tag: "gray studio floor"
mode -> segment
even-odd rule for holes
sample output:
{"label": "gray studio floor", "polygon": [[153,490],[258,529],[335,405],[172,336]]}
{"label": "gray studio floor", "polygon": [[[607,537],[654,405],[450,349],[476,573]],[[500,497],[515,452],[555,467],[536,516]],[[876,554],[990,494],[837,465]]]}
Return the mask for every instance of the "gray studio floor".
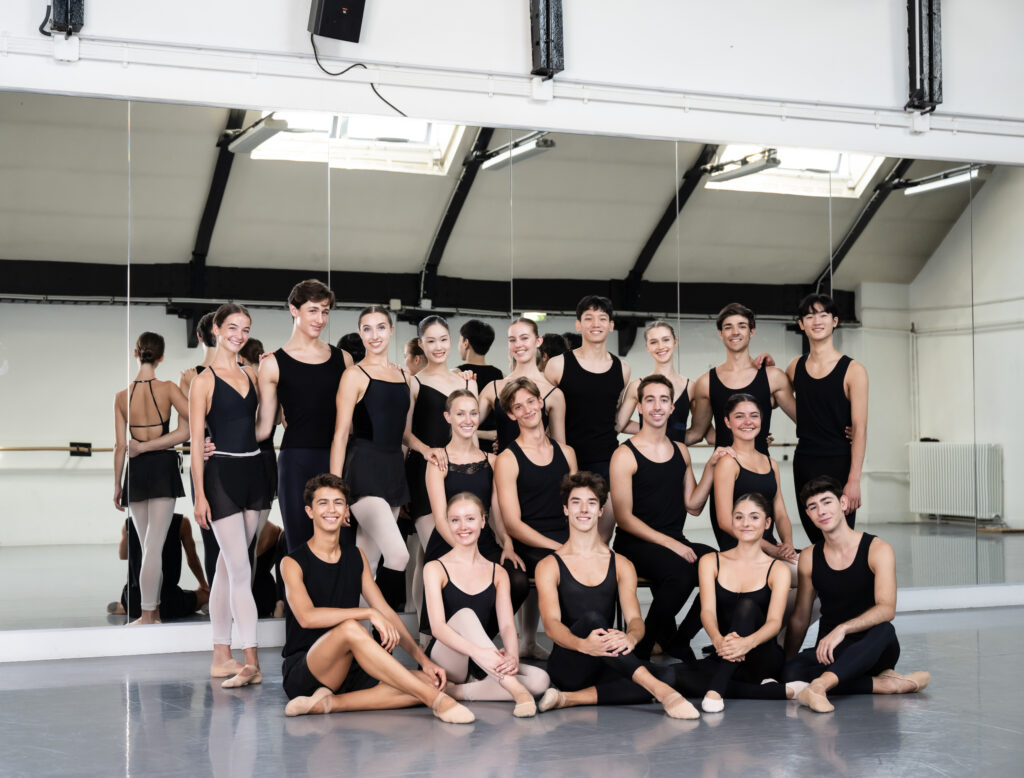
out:
{"label": "gray studio floor", "polygon": [[266,674],[262,687],[225,691],[205,677],[210,656],[194,654],[11,664],[0,671],[0,773],[16,775],[207,775],[239,777],[262,775],[644,776],[648,775],[901,776],[1021,775],[1024,741],[1019,668],[1024,660],[1024,608],[902,615],[896,620],[904,648],[899,669],[931,669],[933,684],[919,696],[840,698],[834,714],[814,714],[792,703],[729,701],[725,713],[690,722],[668,720],[653,706],[554,711],[530,720],[513,720],[508,703],[473,703],[478,720],[471,726],[440,725],[425,709],[285,719],[277,653],[267,650],[261,658]]}

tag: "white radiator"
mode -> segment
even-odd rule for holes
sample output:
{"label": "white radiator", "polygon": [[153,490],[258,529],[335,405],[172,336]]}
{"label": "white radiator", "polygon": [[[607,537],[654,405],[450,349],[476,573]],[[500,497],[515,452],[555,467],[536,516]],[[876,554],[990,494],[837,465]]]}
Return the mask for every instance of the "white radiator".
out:
{"label": "white radiator", "polygon": [[971,444],[928,442],[909,443],[910,489],[910,510],[917,513],[991,520],[1001,517],[1003,510],[1003,464],[1001,446],[994,444]]}

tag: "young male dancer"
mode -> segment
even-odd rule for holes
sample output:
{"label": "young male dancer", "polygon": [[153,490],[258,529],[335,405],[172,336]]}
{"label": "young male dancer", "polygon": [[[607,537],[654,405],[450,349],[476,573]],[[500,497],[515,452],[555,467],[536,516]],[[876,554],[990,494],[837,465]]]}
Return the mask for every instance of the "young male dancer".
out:
{"label": "young male dancer", "polygon": [[[787,375],[796,393],[798,441],[793,462],[793,476],[797,495],[811,479],[825,475],[835,478],[842,485],[848,508],[847,521],[852,529],[855,525],[856,511],[861,503],[861,476],[866,447],[868,404],[868,375],[863,365],[840,353],[834,346],[833,333],[839,321],[834,301],[826,294],[810,294],[799,303],[797,324],[808,339],[810,352],[794,359],[787,368]],[[822,534],[810,519],[801,501],[798,506],[801,522],[811,543],[822,543]]]}
{"label": "young male dancer", "polygon": [[[327,327],[336,296],[327,285],[316,279],[308,279],[295,285],[288,296],[288,308],[293,320],[293,331],[287,343],[264,358],[259,366],[258,381],[260,396],[256,434],[259,441],[272,436],[281,409],[287,422],[278,459],[278,497],[288,549],[293,550],[310,538],[312,529],[302,505],[303,488],[308,479],[317,474],[329,471],[330,449],[335,425],[337,392],[342,373],[352,363],[349,354],[319,339]],[[347,527],[341,532],[342,542],[354,542],[355,531]]]}
{"label": "young male dancer", "polygon": [[[894,670],[901,648],[892,623],[895,612],[897,588],[893,548],[886,542],[868,533],[854,531],[846,521],[847,500],[838,481],[826,475],[807,482],[798,498],[824,539],[800,552],[797,601],[791,616],[786,641],[786,655],[792,657],[785,669],[786,682],[799,682],[796,697],[800,703],[820,713],[835,710],[827,695],[829,691],[839,694],[894,694],[918,692],[927,686],[931,675],[922,671],[901,675]],[[798,652],[808,629],[814,597],[820,598],[821,615],[815,647]]]}
{"label": "young male dancer", "polygon": [[[504,377],[503,371],[486,363],[485,357],[495,338],[495,332],[492,326],[478,319],[471,319],[461,326],[458,344],[458,351],[462,364],[458,365],[458,370],[473,373],[478,388],[481,392],[487,385]],[[478,437],[481,450],[491,452],[496,434],[496,424],[493,412],[485,418],[481,418],[478,430]]]}
{"label": "young male dancer", "polygon": [[[288,715],[402,708],[421,703],[430,707],[435,716],[448,723],[471,723],[475,716],[445,693],[446,677],[444,670],[425,655],[378,589],[363,552],[354,545],[341,545],[339,531],[349,524],[349,488],[339,476],[324,473],[310,479],[303,490],[305,510],[313,526],[313,536],[281,561],[286,594],[286,639],[283,651],[283,686],[290,700],[284,711]],[[423,668],[419,672],[406,669],[390,653],[399,645]],[[379,644],[359,622],[368,620],[381,636]],[[362,596],[369,607],[358,607]]]}
{"label": "young male dancer", "polygon": [[[581,299],[576,310],[576,329],[582,338],[582,346],[549,360],[544,370],[546,380],[563,391],[566,404],[565,434],[567,444],[576,452],[581,470],[598,473],[608,482],[611,457],[617,447],[616,414],[621,395],[630,378],[630,366],[608,351],[607,340],[614,327],[614,311],[610,299],[591,294]],[[608,542],[614,528],[614,513],[609,500],[599,523],[600,535]]]}
{"label": "young male dancer", "polygon": [[697,484],[687,447],[668,438],[667,430],[668,421],[674,410],[674,388],[669,377],[655,373],[642,379],[637,388],[637,407],[643,422],[640,431],[616,450],[611,461],[611,491],[618,531],[614,549],[631,560],[639,576],[650,581],[653,597],[645,623],[645,634],[634,650],[641,659],[648,659],[656,642],[668,653],[675,651],[676,616],[698,584],[697,558],[714,550],[710,547],[687,540],[683,533],[686,513],[699,516],[710,493],[715,465],[729,450],[716,447]]}
{"label": "young male dancer", "polygon": [[[752,360],[749,347],[756,328],[755,316],[752,310],[740,303],[730,303],[721,310],[716,321],[718,331],[726,350],[726,361],[700,376],[695,383],[693,398],[693,417],[686,443],[691,444],[704,438],[718,446],[731,446],[732,436],[724,422],[726,402],[735,393],[747,393],[755,397],[762,413],[762,428],[757,440],[757,450],[767,455],[772,407],[779,407],[796,422],[796,407],[791,384],[785,372],[778,368],[764,365],[762,359]],[[714,423],[714,434],[710,433],[712,419]]]}

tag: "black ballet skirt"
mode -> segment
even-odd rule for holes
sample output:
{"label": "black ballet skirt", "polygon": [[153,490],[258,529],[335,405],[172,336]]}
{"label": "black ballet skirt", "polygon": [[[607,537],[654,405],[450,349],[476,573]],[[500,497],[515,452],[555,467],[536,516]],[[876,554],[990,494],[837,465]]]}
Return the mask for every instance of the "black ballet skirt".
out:
{"label": "black ballet skirt", "polygon": [[144,453],[129,459],[122,490],[122,506],[127,506],[131,502],[137,502],[159,498],[176,498],[185,496],[181,478],[179,453],[171,449]]}
{"label": "black ballet skirt", "polygon": [[271,508],[272,497],[263,455],[239,456],[215,455],[204,463],[204,493],[210,507],[212,521],[245,511],[259,511]]}
{"label": "black ballet skirt", "polygon": [[344,478],[352,492],[352,503],[365,496],[375,496],[380,497],[393,507],[399,507],[409,502],[410,497],[401,446],[395,446],[376,443],[371,440],[352,436],[349,440],[344,471]]}

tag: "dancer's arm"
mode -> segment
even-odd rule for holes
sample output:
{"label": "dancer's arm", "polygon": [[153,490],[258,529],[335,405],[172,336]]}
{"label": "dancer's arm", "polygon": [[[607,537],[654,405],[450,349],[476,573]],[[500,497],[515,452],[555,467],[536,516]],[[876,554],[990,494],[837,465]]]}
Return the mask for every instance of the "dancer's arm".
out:
{"label": "dancer's arm", "polygon": [[848,368],[845,381],[851,408],[852,439],[851,444],[851,463],[847,481],[842,491],[848,502],[848,513],[857,510],[861,504],[861,478],[866,449],[868,413],[868,378],[867,371],[859,362],[853,361]]}
{"label": "dancer's arm", "polygon": [[714,470],[713,476],[716,517],[719,528],[728,535],[734,537],[732,529],[732,516],[735,482],[739,472],[739,466],[735,459],[730,457],[718,462]]}
{"label": "dancer's arm", "polygon": [[747,636],[740,636],[736,632],[732,632],[724,637],[720,654],[725,659],[731,661],[741,661],[751,650],[764,643],[776,638],[781,628],[791,583],[791,573],[784,564],[772,565],[768,583],[771,591],[771,596],[765,622],[759,629]]}
{"label": "dancer's arm", "polygon": [[547,434],[561,445],[566,445],[565,432],[565,420],[566,410],[564,394],[558,387],[548,394],[544,401],[548,416]]}
{"label": "dancer's arm", "polygon": [[640,428],[638,422],[631,420],[637,406],[637,390],[639,379],[629,383],[624,390],[619,402],[616,418],[616,430],[621,433],[636,434]]}
{"label": "dancer's arm", "polygon": [[800,553],[798,563],[798,587],[796,601],[789,620],[785,641],[785,651],[787,659],[793,657],[799,652],[809,626],[815,594],[811,577],[813,561],[813,546],[809,546]]}
{"label": "dancer's arm", "polygon": [[440,468],[428,465],[425,478],[426,487],[435,529],[450,547],[455,545],[447,519],[447,501],[444,483],[446,475]]}
{"label": "dancer's arm", "polygon": [[[198,441],[205,439],[206,418],[209,408],[214,382],[213,375],[209,370],[195,377],[192,382],[189,393],[189,421],[192,439]],[[204,529],[210,529],[211,512],[204,490],[204,474],[205,462],[203,448],[197,445],[190,446],[190,465],[195,497],[194,508],[194,515],[197,523]]]}
{"label": "dancer's arm", "polygon": [[696,444],[707,438],[709,442],[714,443],[713,435],[708,437],[712,430],[712,412],[709,394],[709,380],[708,373],[703,373],[694,384],[694,390],[691,402],[691,417],[690,426],[685,435],[685,443],[689,446]]}
{"label": "dancer's arm", "polygon": [[352,425],[352,418],[355,406],[366,389],[369,379],[361,370],[345,370],[342,375],[336,397],[336,423],[330,451],[330,457],[329,462],[330,472],[338,476],[342,476],[346,457],[348,440]]}
{"label": "dancer's arm", "polygon": [[684,502],[687,512],[691,515],[697,516],[702,512],[709,496],[714,482],[714,470],[720,460],[728,456],[735,457],[732,447],[718,447],[714,449],[702,472],[701,481],[697,483],[693,471],[689,450],[685,445],[677,443],[683,456],[686,466],[686,473],[684,483]]}
{"label": "dancer's arm", "polygon": [[701,623],[709,637],[717,654],[723,658],[723,643],[724,637],[720,631],[717,616],[717,607],[715,583],[718,570],[718,556],[708,553],[701,558],[698,565],[700,608]]}
{"label": "dancer's arm", "polygon": [[793,544],[792,525],[787,512],[784,500],[778,462],[769,457],[776,482],[776,492],[773,502],[773,517],[778,531],[778,535],[781,542],[776,546],[766,541],[762,541],[762,548],[772,556],[790,563],[796,563],[798,556]]}
{"label": "dancer's arm", "polygon": [[603,639],[604,646],[610,655],[622,656],[631,653],[637,644],[644,637],[645,627],[637,595],[637,578],[635,569],[631,562],[620,554],[614,557],[616,564],[617,593],[621,608],[623,621],[626,627],[625,631],[614,629],[606,629]]}
{"label": "dancer's arm", "polygon": [[259,442],[265,440],[273,435],[274,427],[278,420],[279,412],[279,402],[277,393],[279,378],[279,367],[275,354],[271,353],[260,361],[257,374],[257,384],[260,390],[260,401],[257,413],[256,430],[256,438]]}
{"label": "dancer's arm", "polygon": [[[124,470],[124,463],[128,449],[126,429],[127,429],[127,420],[126,413],[121,407],[119,400],[121,394],[115,395],[114,410],[115,437],[114,456],[114,489],[113,500],[116,508],[120,511],[126,510],[121,504],[122,498],[122,477]],[[125,405],[127,405],[127,392],[124,391]]]}

